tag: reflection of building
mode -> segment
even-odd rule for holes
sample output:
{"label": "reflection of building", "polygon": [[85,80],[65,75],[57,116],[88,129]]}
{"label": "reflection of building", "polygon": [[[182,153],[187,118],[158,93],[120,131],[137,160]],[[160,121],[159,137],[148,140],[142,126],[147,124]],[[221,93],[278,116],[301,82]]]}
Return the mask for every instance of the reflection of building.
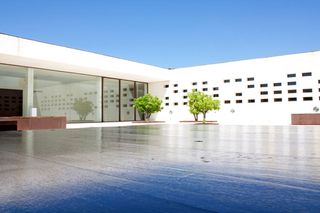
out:
{"label": "reflection of building", "polygon": [[93,105],[93,111],[85,119],[92,122],[108,121],[124,121],[139,120],[143,117],[131,107],[133,99],[149,92],[160,97],[163,101],[164,110],[153,117],[158,120],[192,120],[192,115],[188,112],[187,101],[187,93],[194,89],[200,90],[220,100],[222,109],[218,112],[213,112],[208,115],[208,119],[217,119],[221,123],[256,124],[290,124],[290,113],[313,113],[313,109],[320,106],[320,52],[314,52],[274,57],[176,69],[164,69],[157,67],[87,52],[0,34],[0,116],[21,111],[12,109],[15,107],[22,107],[22,115],[29,115],[32,107],[37,108],[39,115],[66,115],[69,122],[79,122],[79,117],[73,108],[74,100],[80,98]]}

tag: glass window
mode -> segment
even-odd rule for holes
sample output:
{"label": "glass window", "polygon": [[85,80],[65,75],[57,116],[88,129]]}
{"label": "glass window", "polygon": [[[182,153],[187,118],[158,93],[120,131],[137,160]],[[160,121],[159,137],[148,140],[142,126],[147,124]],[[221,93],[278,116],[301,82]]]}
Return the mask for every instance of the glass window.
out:
{"label": "glass window", "polygon": [[268,84],[260,84],[260,87],[268,87]]}
{"label": "glass window", "polygon": [[219,94],[213,94],[213,97],[219,97]]}
{"label": "glass window", "polygon": [[297,98],[295,97],[289,97],[288,100],[289,102],[293,101],[297,101]]}
{"label": "glass window", "polygon": [[255,103],[255,99],[250,99],[249,98],[248,103]]}
{"label": "glass window", "polygon": [[[145,83],[136,82],[136,98],[140,97],[146,94],[147,94],[147,84]],[[142,113],[137,110],[136,111],[136,120],[144,120],[144,116],[143,113]],[[166,97],[166,100],[169,100],[169,97]]]}
{"label": "glass window", "polygon": [[0,98],[0,116],[15,116],[28,115],[28,109],[29,111],[28,103],[27,86],[28,88],[27,81],[27,68],[23,67],[14,66],[8,65],[4,65],[0,64],[0,87],[1,91]]}
{"label": "glass window", "polygon": [[228,79],[224,80],[224,83],[230,83],[230,81],[231,80]]}
{"label": "glass window", "polygon": [[192,84],[193,86],[197,85],[197,82],[193,82]]}
{"label": "glass window", "polygon": [[249,77],[248,76],[247,81],[254,81],[254,77]]}
{"label": "glass window", "polygon": [[119,121],[119,93],[120,95],[119,88],[119,80],[115,79],[111,79],[105,78],[103,80],[103,121]]}
{"label": "glass window", "polygon": [[203,84],[204,85],[205,85],[209,82],[205,81],[201,83]]}
{"label": "glass window", "polygon": [[312,89],[303,89],[303,93],[312,93]]}
{"label": "glass window", "polygon": [[254,85],[249,85],[246,87],[250,88],[254,88]]}
{"label": "glass window", "polygon": [[261,102],[264,103],[268,102],[268,99],[261,99]]}
{"label": "glass window", "polygon": [[231,103],[230,100],[225,100],[224,103],[226,104],[230,104]]}
{"label": "glass window", "polygon": [[274,102],[282,102],[282,98],[274,98]]}
{"label": "glass window", "polygon": [[1,75],[0,82],[0,88],[5,89],[18,89],[22,90],[26,89],[27,68],[23,67],[14,66],[8,65],[4,65],[0,64],[0,77]]}
{"label": "glass window", "polygon": [[66,116],[68,122],[94,122],[101,121],[101,78],[99,77],[89,76],[77,74],[66,73],[39,69],[34,69],[34,97],[33,101],[39,116]]}
{"label": "glass window", "polygon": [[268,91],[261,91],[260,94],[263,95],[268,95]]}
{"label": "glass window", "polygon": [[274,87],[280,86],[283,85],[279,82],[277,83],[272,84],[274,85]]}
{"label": "glass window", "polygon": [[178,84],[174,84],[174,87],[178,87]]}
{"label": "glass window", "polygon": [[292,90],[288,90],[289,95],[290,94],[295,93],[298,91],[294,89]]}
{"label": "glass window", "polygon": [[164,85],[164,88],[169,88],[169,85]]}
{"label": "glass window", "polygon": [[202,91],[208,91],[208,88],[203,88]]}
{"label": "glass window", "polygon": [[304,77],[308,76],[312,76],[312,73],[310,72],[304,72],[306,73],[302,73],[303,78]]}
{"label": "glass window", "polygon": [[214,92],[215,91],[219,90],[219,87],[213,87]]}
{"label": "glass window", "polygon": [[242,103],[242,100],[236,100],[236,103]]}
{"label": "glass window", "polygon": [[276,90],[275,89],[274,94],[282,94],[282,91],[280,90]]}
{"label": "glass window", "polygon": [[236,80],[235,78],[235,82],[241,82],[243,80],[241,78],[237,78]]}
{"label": "glass window", "polygon": [[312,101],[313,99],[313,97],[303,97],[303,100],[306,101]]}
{"label": "glass window", "polygon": [[296,74],[287,74],[287,77],[290,78],[296,77]]}
{"label": "glass window", "polygon": [[121,121],[130,121],[134,120],[134,113],[135,111],[133,105],[133,101],[135,97],[134,83],[133,81],[129,81],[121,80],[120,83],[120,88],[121,86],[120,92],[121,90],[120,97],[121,106],[120,113],[121,117],[120,118]]}
{"label": "glass window", "polygon": [[236,93],[236,96],[242,96],[242,93]]}
{"label": "glass window", "polygon": [[287,85],[289,86],[296,85],[296,82],[288,82]]}

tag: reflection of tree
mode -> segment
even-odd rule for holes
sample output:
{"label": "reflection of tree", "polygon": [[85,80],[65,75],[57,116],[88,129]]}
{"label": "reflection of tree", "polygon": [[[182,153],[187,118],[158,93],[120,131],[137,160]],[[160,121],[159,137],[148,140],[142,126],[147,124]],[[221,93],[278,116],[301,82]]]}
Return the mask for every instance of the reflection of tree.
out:
{"label": "reflection of tree", "polygon": [[93,112],[93,103],[90,101],[85,100],[81,98],[76,98],[73,104],[72,109],[76,111],[79,116],[79,119],[82,120],[86,120],[86,118],[89,114]]}

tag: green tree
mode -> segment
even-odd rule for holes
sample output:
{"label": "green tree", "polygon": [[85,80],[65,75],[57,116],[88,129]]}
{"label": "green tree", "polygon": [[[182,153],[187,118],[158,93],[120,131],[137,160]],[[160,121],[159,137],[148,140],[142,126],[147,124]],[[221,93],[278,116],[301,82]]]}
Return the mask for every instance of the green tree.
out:
{"label": "green tree", "polygon": [[210,111],[215,110],[219,110],[220,108],[220,104],[219,100],[215,100],[210,96],[206,94],[203,93],[201,96],[201,99],[196,104],[196,106],[198,109],[203,115],[203,123],[206,123],[206,114]]}
{"label": "green tree", "polygon": [[135,99],[134,101],[134,105],[133,106],[140,112],[144,114],[144,117],[146,121],[149,121],[149,119],[152,113],[160,112],[162,110],[161,103],[162,105],[162,101],[157,97],[150,94],[147,94],[145,95]]}
{"label": "green tree", "polygon": [[76,98],[73,104],[72,109],[76,111],[79,116],[79,119],[82,120],[86,120],[86,118],[89,114],[93,112],[93,103],[82,98]]}
{"label": "green tree", "polygon": [[202,92],[198,92],[194,90],[192,92],[188,94],[189,100],[189,110],[194,116],[196,121],[198,120],[198,116],[201,112],[203,115],[203,123],[207,122],[206,121],[206,114],[210,111],[215,110],[219,110],[220,108],[220,102],[219,100],[215,100],[210,96]]}
{"label": "green tree", "polygon": [[200,99],[201,97],[201,92],[195,91],[197,90],[192,90],[192,92],[188,93],[189,102],[188,100],[189,111],[192,115],[193,114],[195,121],[198,121],[198,116],[200,113],[200,112],[196,104]]}

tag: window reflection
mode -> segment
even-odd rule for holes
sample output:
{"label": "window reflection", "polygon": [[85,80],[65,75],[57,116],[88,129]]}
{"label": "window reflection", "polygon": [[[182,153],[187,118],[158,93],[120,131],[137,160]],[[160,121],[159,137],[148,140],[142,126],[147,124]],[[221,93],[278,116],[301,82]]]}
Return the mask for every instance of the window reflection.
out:
{"label": "window reflection", "polygon": [[[140,97],[146,94],[147,92],[147,84],[143,83],[141,83],[137,82],[136,85],[136,97]],[[144,118],[143,114],[138,111],[136,113],[136,120],[144,120]]]}
{"label": "window reflection", "polygon": [[115,79],[111,79],[105,78],[103,80],[103,121],[119,121],[119,80]]}
{"label": "window reflection", "polygon": [[100,82],[101,78],[97,77],[51,71],[35,69],[34,74],[34,107],[37,107],[38,116],[66,116],[68,122],[94,122],[101,121],[101,86]]}
{"label": "window reflection", "polygon": [[121,106],[121,121],[130,121],[134,120],[134,114],[133,101],[135,96],[134,83],[135,82],[121,80],[121,100],[120,98]]}

